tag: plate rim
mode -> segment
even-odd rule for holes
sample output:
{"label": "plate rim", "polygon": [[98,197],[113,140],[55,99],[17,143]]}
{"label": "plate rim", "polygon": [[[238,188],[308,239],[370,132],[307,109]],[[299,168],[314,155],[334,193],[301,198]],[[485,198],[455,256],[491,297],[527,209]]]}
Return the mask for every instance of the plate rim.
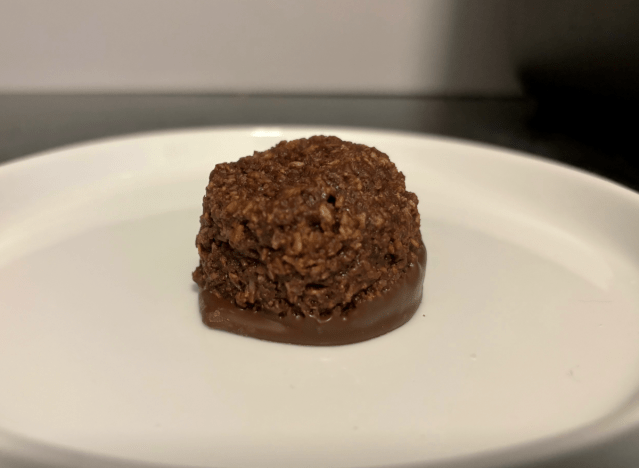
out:
{"label": "plate rim", "polygon": [[292,131],[325,132],[348,132],[383,135],[389,137],[398,137],[419,140],[430,140],[453,146],[462,146],[478,148],[495,154],[491,155],[507,159],[514,157],[521,162],[525,161],[529,164],[545,166],[566,173],[583,177],[592,182],[607,184],[631,196],[639,196],[639,192],[612,179],[576,166],[541,155],[518,149],[466,138],[407,130],[360,126],[342,126],[295,124],[271,124],[265,125],[249,124],[247,125],[212,125],[177,127],[128,132],[71,142],[16,157],[0,163],[0,174],[26,164],[37,164],[41,158],[62,158],[75,151],[94,146],[99,146],[121,142],[152,138],[214,132],[247,132],[251,138],[262,138],[250,134],[256,131],[275,131],[288,132]]}

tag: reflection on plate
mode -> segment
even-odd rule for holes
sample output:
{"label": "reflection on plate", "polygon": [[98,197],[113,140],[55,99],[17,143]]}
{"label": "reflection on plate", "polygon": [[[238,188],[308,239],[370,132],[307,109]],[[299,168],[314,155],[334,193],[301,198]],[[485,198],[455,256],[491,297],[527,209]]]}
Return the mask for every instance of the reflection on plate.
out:
{"label": "reflection on plate", "polygon": [[[418,135],[337,128],[282,127],[197,130],[135,136],[67,148],[0,167],[0,461],[27,460],[75,466],[97,463],[127,466],[128,461],[197,466],[325,467],[395,466],[412,462],[425,466],[497,466],[553,453],[576,452],[585,444],[637,425],[639,412],[632,401],[639,384],[639,195],[606,181],[556,165],[493,148]],[[429,254],[424,301],[414,318],[400,329],[368,342],[333,348],[312,348],[265,342],[207,329],[199,320],[196,290],[189,275],[198,262],[194,242],[207,176],[215,164],[268,148],[280,140],[332,133],[343,139],[378,147],[406,174],[408,188],[419,196],[423,235]]]}

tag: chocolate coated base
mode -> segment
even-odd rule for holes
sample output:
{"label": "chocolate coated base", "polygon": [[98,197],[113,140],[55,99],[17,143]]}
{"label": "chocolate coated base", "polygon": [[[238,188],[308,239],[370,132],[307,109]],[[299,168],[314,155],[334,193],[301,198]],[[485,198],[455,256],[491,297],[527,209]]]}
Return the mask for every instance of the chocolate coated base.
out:
{"label": "chocolate coated base", "polygon": [[392,286],[385,294],[370,301],[360,303],[344,317],[331,317],[325,321],[319,321],[312,317],[295,317],[288,315],[282,318],[248,310],[240,309],[228,301],[218,298],[209,292],[200,289],[200,310],[204,324],[212,328],[264,340],[303,345],[342,345],[364,341],[387,333],[406,323],[415,313],[421,302],[426,263],[426,249],[422,247],[419,254],[418,263],[408,269],[403,279]]}

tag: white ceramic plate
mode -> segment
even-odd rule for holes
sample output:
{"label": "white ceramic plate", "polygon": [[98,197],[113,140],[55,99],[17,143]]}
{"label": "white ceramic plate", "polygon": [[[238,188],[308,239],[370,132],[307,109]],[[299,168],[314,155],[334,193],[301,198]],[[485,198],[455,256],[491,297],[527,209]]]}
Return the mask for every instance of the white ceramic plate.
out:
{"label": "white ceramic plate", "polygon": [[[639,384],[639,194],[587,174],[500,149],[420,135],[335,128],[282,128],[220,128],[141,135],[71,147],[0,166],[0,462],[9,467],[24,462],[39,466],[130,466],[133,462],[204,467],[371,467],[416,464],[420,466],[497,466],[573,451],[638,426],[639,408],[633,399]],[[423,236],[429,252],[424,301],[414,318],[402,328],[369,342],[339,347],[304,347],[265,342],[207,329],[200,323],[196,290],[189,276],[199,260],[194,244],[207,176],[215,164],[266,149],[280,140],[329,133],[386,151],[406,175],[407,187],[419,195]]]}

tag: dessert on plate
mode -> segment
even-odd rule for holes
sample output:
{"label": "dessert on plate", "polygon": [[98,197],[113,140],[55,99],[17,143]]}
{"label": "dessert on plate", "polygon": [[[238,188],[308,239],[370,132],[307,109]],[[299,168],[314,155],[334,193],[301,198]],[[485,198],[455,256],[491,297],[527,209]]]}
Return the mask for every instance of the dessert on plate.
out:
{"label": "dessert on plate", "polygon": [[374,148],[341,140],[333,136],[314,136],[309,138],[281,142],[272,148],[240,159],[236,162],[217,164],[211,173],[203,202],[200,231],[195,239],[201,262],[192,275],[200,290],[200,308],[203,322],[210,327],[266,340],[307,345],[335,345],[359,342],[384,334],[406,323],[416,311],[421,301],[427,251],[421,237],[417,195],[406,190],[404,177],[386,155]]}

